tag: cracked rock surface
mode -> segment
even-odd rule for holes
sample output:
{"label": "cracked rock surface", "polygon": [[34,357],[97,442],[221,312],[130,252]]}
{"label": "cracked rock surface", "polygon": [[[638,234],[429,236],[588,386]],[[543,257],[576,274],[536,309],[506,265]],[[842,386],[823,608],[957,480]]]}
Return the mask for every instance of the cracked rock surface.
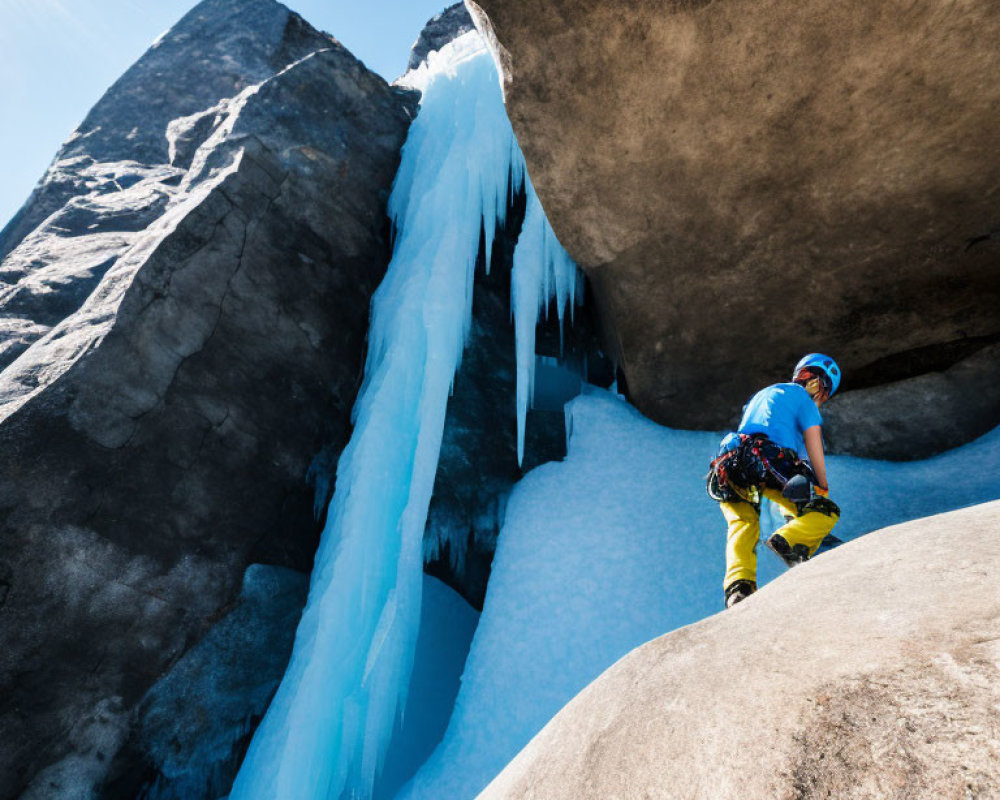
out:
{"label": "cracked rock surface", "polygon": [[255,561],[308,571],[319,528],[306,471],[321,452],[328,463],[347,440],[350,407],[359,381],[370,297],[388,262],[384,204],[415,103],[411,94],[389,87],[336,42],[272,0],[206,0],[189,13],[110,89],[62,149],[36,191],[0,236],[0,465],[0,758],[0,799],[135,796],[141,776],[122,775],[114,757],[133,734],[136,703],[236,600],[246,567]]}

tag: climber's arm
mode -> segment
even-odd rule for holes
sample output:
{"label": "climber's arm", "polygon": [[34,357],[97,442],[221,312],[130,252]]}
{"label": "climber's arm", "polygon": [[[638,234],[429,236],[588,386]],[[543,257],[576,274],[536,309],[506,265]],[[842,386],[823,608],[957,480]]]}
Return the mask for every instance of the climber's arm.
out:
{"label": "climber's arm", "polygon": [[806,449],[809,460],[818,482],[820,488],[828,491],[829,487],[826,471],[821,426],[815,425],[806,429],[803,434]]}

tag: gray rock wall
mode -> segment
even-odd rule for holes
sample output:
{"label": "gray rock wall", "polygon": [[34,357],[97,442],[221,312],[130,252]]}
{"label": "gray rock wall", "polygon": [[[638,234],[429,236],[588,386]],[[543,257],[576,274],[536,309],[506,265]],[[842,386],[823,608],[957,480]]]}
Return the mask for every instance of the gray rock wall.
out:
{"label": "gray rock wall", "polygon": [[[175,163],[174,144],[180,144],[180,161],[190,160],[191,148],[201,142],[191,139],[192,121],[202,119],[202,141],[214,115],[204,114],[223,99],[234,97],[244,89],[269,78],[284,67],[317,50],[330,46],[332,38],[317,31],[275,0],[212,0],[198,4],[114,83],[63,145],[46,175],[22,209],[0,233],[0,257],[6,256],[36,227],[73,197],[102,195],[127,189],[142,175],[141,168]],[[82,210],[76,220],[65,220],[60,227],[71,233],[83,233],[90,221]],[[147,221],[128,210],[120,217],[130,230],[141,230]]]}
{"label": "gray rock wall", "polygon": [[[248,567],[237,603],[143,698],[138,707],[132,734],[111,772],[117,777],[103,790],[105,795],[154,800],[215,800],[228,794],[254,728],[264,713],[287,665],[298,621],[308,588],[308,575],[285,568],[255,564]],[[137,776],[142,776],[143,790],[136,795]]]}
{"label": "gray rock wall", "polygon": [[370,296],[389,260],[384,204],[415,102],[409,94],[390,88],[338,44],[271,0],[242,3],[205,0],[108,91],[2,238],[9,253],[0,266],[0,312],[14,357],[0,376],[0,672],[0,798],[125,796],[139,787],[114,782],[115,755],[132,734],[136,702],[235,602],[246,565],[256,561],[308,570],[319,529],[306,470],[319,453],[338,453],[349,432],[349,412],[360,376]]}
{"label": "gray rock wall", "polygon": [[932,370],[911,378],[894,381],[863,390],[846,392],[823,407],[825,442],[831,452],[891,460],[926,458],[986,433],[994,428],[1000,419],[1000,346],[993,343],[943,369]]}

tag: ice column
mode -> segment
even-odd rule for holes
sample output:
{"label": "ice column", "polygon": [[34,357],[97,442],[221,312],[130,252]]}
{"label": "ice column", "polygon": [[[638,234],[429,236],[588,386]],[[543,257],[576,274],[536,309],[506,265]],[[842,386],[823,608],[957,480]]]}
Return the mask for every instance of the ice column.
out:
{"label": "ice column", "polygon": [[420,616],[423,534],[438,460],[448,399],[471,323],[473,277],[481,230],[486,230],[488,256],[495,225],[504,223],[511,175],[515,192],[526,188],[530,213],[517,254],[515,312],[518,329],[518,373],[530,376],[534,355],[522,347],[551,294],[570,300],[571,263],[550,233],[530,184],[525,186],[524,163],[503,107],[497,71],[477,32],[469,32],[430,57],[429,63],[407,75],[407,82],[423,91],[419,113],[409,133],[388,207],[396,234],[394,253],[385,278],[373,299],[365,379],[354,410],[355,431],[339,462],[335,489],[289,667],[249,750],[230,796],[231,800],[332,800],[368,797],[405,699]]}
{"label": "ice column", "polygon": [[518,428],[517,448],[519,465],[523,459],[526,414],[530,406],[534,388],[535,344],[536,324],[540,314],[546,310],[554,298],[561,327],[567,306],[572,314],[577,294],[577,267],[558,241],[545,215],[529,178],[527,189],[527,202],[523,227],[515,250],[511,289],[511,304],[515,325],[517,375],[516,390],[516,405]]}

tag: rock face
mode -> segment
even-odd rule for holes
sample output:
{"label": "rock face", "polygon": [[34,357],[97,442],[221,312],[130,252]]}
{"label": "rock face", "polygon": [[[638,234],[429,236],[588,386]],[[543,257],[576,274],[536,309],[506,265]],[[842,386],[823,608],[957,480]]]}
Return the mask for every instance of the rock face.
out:
{"label": "rock face", "polygon": [[947,368],[835,397],[823,410],[826,445],[831,452],[883,459],[919,459],[928,457],[992,430],[1000,416],[1000,343],[987,346]]}
{"label": "rock face", "polygon": [[0,234],[0,279],[5,284],[0,295],[0,366],[5,366],[57,322],[78,308],[118,257],[134,244],[140,232],[161,216],[176,196],[197,151],[227,115],[226,101],[309,54],[331,46],[331,40],[276,3],[221,1],[195,8],[113,85],[60,150],[48,172],[26,203]]}
{"label": "rock face", "polygon": [[[389,87],[333,40],[271,0],[207,0],[195,8],[112,87],[60,153],[42,183],[3,234],[0,307],[9,362],[0,382],[0,704],[0,798],[83,797],[114,779],[114,756],[133,733],[134,705],[237,599],[246,566],[255,561],[308,570],[318,531],[307,470],[319,454],[336,454],[345,442],[363,355],[369,299],[388,262],[384,202],[415,103],[412,95]],[[139,789],[118,783],[111,797]]]}
{"label": "rock face", "polygon": [[474,29],[475,25],[465,6],[461,1],[448,7],[443,11],[429,20],[411,49],[407,69],[411,70],[416,68],[425,61],[430,53],[439,50],[447,44],[463,34]]}
{"label": "rock face", "polygon": [[[562,243],[588,274],[598,297],[608,349],[615,350],[637,407],[660,423],[685,427],[722,427],[758,386],[783,378],[802,353],[817,349],[839,357],[850,389],[852,375],[894,358],[910,370],[899,378],[915,378],[943,359],[975,349],[1000,334],[1000,241],[996,234],[1000,201],[1000,163],[994,141],[1000,55],[990,43],[1000,31],[1000,8],[986,0],[947,6],[927,0],[914,3],[728,2],[613,3],[596,0],[469,0],[468,5],[491,38],[503,68],[508,111],[549,219]],[[950,382],[939,397],[946,404],[971,387]],[[1000,401],[993,395],[987,428],[1000,423]],[[882,422],[899,412],[895,408],[882,411]]]}
{"label": "rock face", "polygon": [[[247,570],[237,604],[147,693],[138,707],[133,733],[126,748],[118,755],[117,779],[105,795],[139,797],[143,800],[186,800],[224,797],[229,791],[253,729],[263,715],[288,663],[299,617],[308,592],[308,575],[287,568],[254,564]],[[138,796],[134,789],[140,775],[145,785]]]}
{"label": "rock face", "polygon": [[1000,784],[1000,597],[992,583],[1000,562],[1000,501],[885,529],[848,544],[781,577],[733,609],[650,642],[619,661],[561,711],[480,796],[481,800],[504,798],[714,797],[751,799],[802,798],[995,798]]}

